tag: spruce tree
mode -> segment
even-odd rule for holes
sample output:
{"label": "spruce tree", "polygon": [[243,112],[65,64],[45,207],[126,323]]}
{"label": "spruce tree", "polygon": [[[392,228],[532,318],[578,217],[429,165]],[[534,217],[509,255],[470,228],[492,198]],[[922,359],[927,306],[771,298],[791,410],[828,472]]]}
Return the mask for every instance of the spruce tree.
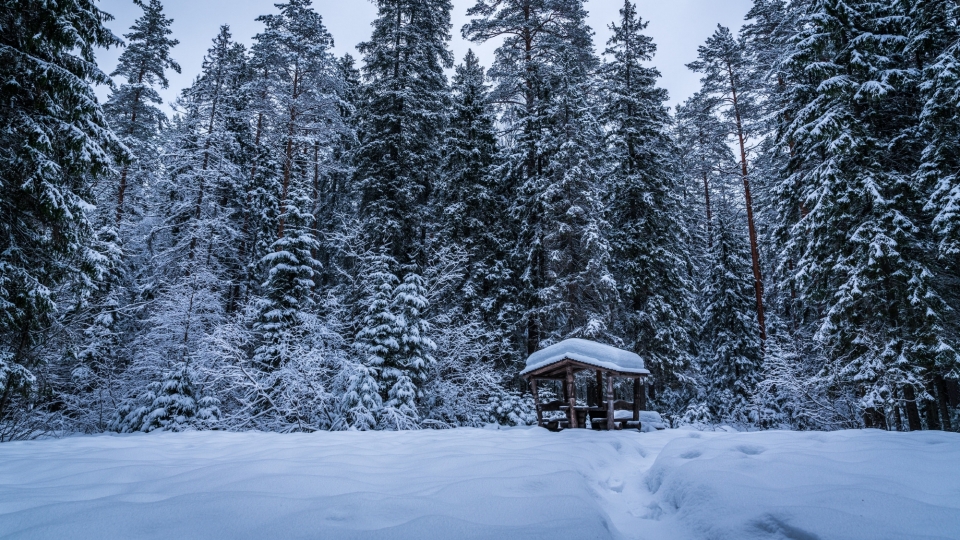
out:
{"label": "spruce tree", "polygon": [[[361,302],[365,309],[360,327],[355,338],[354,347],[361,354],[360,367],[351,384],[351,391],[346,398],[348,409],[353,411],[352,425],[360,429],[372,429],[377,423],[382,412],[382,390],[389,390],[379,383],[385,366],[397,367],[401,346],[401,340],[397,314],[394,310],[393,299],[394,290],[399,283],[393,269],[397,262],[383,251],[377,254],[368,254],[363,261],[365,290]],[[356,407],[363,407],[358,412]]]}
{"label": "spruce tree", "polygon": [[387,392],[387,406],[395,408],[412,418],[417,418],[417,402],[424,397],[421,389],[426,381],[428,370],[435,361],[432,354],[436,346],[429,336],[430,325],[425,318],[429,303],[424,279],[414,271],[407,271],[402,283],[396,286],[393,292],[393,302],[400,347],[396,364],[385,363],[382,375]]}
{"label": "spruce tree", "polygon": [[[956,355],[943,326],[947,310],[940,294],[926,240],[930,234],[922,217],[922,195],[910,178],[917,164],[900,156],[916,156],[912,138],[901,136],[915,121],[918,106],[910,79],[904,78],[906,30],[893,6],[865,1],[816,0],[809,5],[788,61],[789,88],[781,118],[780,143],[792,145],[788,176],[777,189],[780,215],[788,215],[800,204],[802,217],[779,236],[789,239],[781,250],[799,255],[793,274],[801,300],[819,310],[817,337],[836,367],[827,369],[836,382],[855,387],[866,426],[886,426],[886,413],[899,410],[901,395],[910,417],[916,417],[914,397],[925,397],[924,371],[931,366],[954,363]],[[926,415],[935,423],[935,408]]]}
{"label": "spruce tree", "polygon": [[349,377],[346,391],[341,399],[341,406],[344,420],[342,426],[347,429],[353,429],[364,431],[376,429],[378,422],[378,416],[382,410],[383,404],[379,391],[379,387],[374,370],[361,363],[354,366],[354,371]]}
{"label": "spruce tree", "polygon": [[597,115],[593,72],[599,64],[592,46],[592,32],[585,22],[586,14],[581,0],[534,1],[520,0],[505,2],[481,0],[467,13],[477,17],[462,29],[466,38],[479,42],[508,35],[496,52],[497,61],[489,73],[496,82],[493,99],[508,104],[503,116],[508,122],[508,145],[502,150],[499,175],[509,183],[505,194],[512,203],[511,216],[515,221],[515,249],[510,257],[517,278],[517,319],[514,324],[521,355],[535,352],[545,343],[576,335],[614,341],[612,310],[617,302],[616,288],[610,270],[610,246],[602,206],[604,169],[602,131]]}
{"label": "spruce tree", "polygon": [[960,29],[958,21],[960,6],[956,1],[914,0],[911,4],[907,51],[915,60],[920,80],[919,88],[923,101],[918,135],[926,142],[922,151],[921,162],[917,175],[919,180],[933,189],[929,205],[935,213],[933,225],[940,238],[939,250],[946,262],[954,266],[960,255],[960,141],[960,122],[956,110],[960,103]]}
{"label": "spruce tree", "polygon": [[[916,139],[916,148],[920,149],[920,163],[914,176],[930,196],[924,211],[933,213],[932,226],[938,242],[938,271],[944,283],[957,283],[960,278],[960,121],[957,111],[960,106],[960,4],[953,0],[941,1],[917,0],[910,2],[906,55],[916,63],[918,92],[922,102],[917,129],[912,134]],[[928,391],[936,399],[942,429],[958,429],[950,404],[948,384],[955,384],[960,375],[960,363],[955,355],[944,355],[928,372]],[[960,297],[950,285],[943,287],[945,298],[955,311],[960,304]],[[946,331],[956,335],[956,323],[947,322]]]}
{"label": "spruce tree", "polygon": [[[27,410],[25,404],[33,395],[41,360],[37,347],[54,320],[60,293],[70,282],[87,291],[107,269],[102,256],[93,249],[88,209],[93,202],[92,183],[105,177],[112,161],[127,157],[109,125],[90,85],[110,83],[108,77],[95,65],[94,48],[116,46],[121,43],[103,24],[111,18],[88,0],[60,3],[14,0],[0,3],[0,71],[5,82],[0,89],[0,145],[4,150],[0,168],[0,320],[0,424]],[[0,440],[9,435],[0,426]]]}
{"label": "spruce tree", "polygon": [[668,133],[670,119],[664,103],[667,91],[656,87],[659,71],[643,64],[652,60],[656,47],[651,38],[642,33],[648,24],[637,15],[636,6],[627,0],[620,12],[621,20],[610,27],[613,32],[606,51],[609,60],[600,70],[603,86],[602,118],[608,127],[609,158],[615,167],[610,177],[607,212],[610,217],[615,274],[622,298],[621,332],[629,338],[631,348],[646,358],[656,372],[660,389],[682,377],[689,362],[696,325],[693,315],[694,284],[690,277],[691,263],[688,250],[690,239],[683,214],[682,194],[674,164],[674,144]]}
{"label": "spruce tree", "polygon": [[383,255],[393,261],[387,271],[400,282],[393,293],[391,311],[397,319],[393,329],[397,350],[383,358],[379,381],[385,404],[383,422],[398,427],[413,427],[418,421],[417,400],[422,397],[423,371],[430,362],[429,341],[423,333],[426,329],[426,302],[420,293],[421,279],[429,260],[427,235],[431,230],[432,200],[439,185],[443,159],[443,135],[446,127],[450,96],[444,69],[452,67],[452,54],[448,48],[451,4],[450,0],[380,0],[371,38],[358,46],[364,61],[362,71],[365,83],[359,99],[358,144],[355,154],[355,173],[362,244],[365,251],[386,250]]}
{"label": "spruce tree", "polygon": [[714,213],[713,230],[713,241],[708,250],[706,280],[702,294],[703,304],[702,355],[700,361],[700,373],[706,403],[715,420],[742,424],[755,423],[760,420],[752,399],[760,378],[762,351],[758,332],[750,267],[749,244],[739,216],[721,184]]}
{"label": "spruce tree", "polygon": [[491,108],[484,69],[471,49],[456,68],[452,83],[453,107],[445,137],[443,176],[438,187],[438,210],[439,232],[448,243],[464,249],[467,253],[469,266],[464,277],[466,298],[460,298],[468,312],[482,304],[493,294],[498,278],[493,272],[498,260],[502,260],[504,247],[501,242],[503,232],[502,219],[490,219],[494,216],[503,216],[505,208],[492,174],[497,145],[494,126],[496,119]]}
{"label": "spruce tree", "polygon": [[200,397],[195,380],[195,375],[187,363],[178,362],[165,372],[162,381],[151,383],[140,397],[140,404],[128,403],[121,407],[116,418],[111,426],[113,430],[125,433],[140,431],[149,432],[158,430],[178,432],[193,429],[201,429],[213,427],[220,418],[219,401],[211,397]]}
{"label": "spruce tree", "polygon": [[366,83],[361,100],[355,180],[360,194],[360,212],[366,245],[371,249],[387,245],[390,253],[401,265],[425,263],[423,244],[428,214],[428,201],[437,183],[437,174],[442,163],[441,144],[449,101],[449,94],[444,69],[452,66],[452,56],[447,44],[450,38],[450,0],[377,0],[378,13],[370,40],[358,45],[364,61],[362,71]]}

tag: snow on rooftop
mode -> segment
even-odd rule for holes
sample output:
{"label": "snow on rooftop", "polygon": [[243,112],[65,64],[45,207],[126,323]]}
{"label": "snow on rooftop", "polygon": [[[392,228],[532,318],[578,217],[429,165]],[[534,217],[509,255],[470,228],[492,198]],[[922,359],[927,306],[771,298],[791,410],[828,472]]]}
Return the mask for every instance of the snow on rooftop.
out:
{"label": "snow on rooftop", "polygon": [[596,342],[580,339],[569,339],[538,351],[530,356],[521,375],[525,374],[549,365],[569,359],[610,370],[628,373],[649,374],[641,357],[634,353]]}

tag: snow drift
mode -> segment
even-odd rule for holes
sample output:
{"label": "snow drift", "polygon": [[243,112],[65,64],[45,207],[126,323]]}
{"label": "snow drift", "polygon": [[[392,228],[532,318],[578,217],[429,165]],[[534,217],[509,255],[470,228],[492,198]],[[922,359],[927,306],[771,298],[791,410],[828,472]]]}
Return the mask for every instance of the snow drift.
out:
{"label": "snow drift", "polygon": [[204,432],[82,437],[0,445],[0,538],[8,539],[368,539],[621,539],[914,539],[957,538],[960,528],[960,435],[934,432],[902,434],[869,431],[826,433],[707,433],[671,430],[652,433],[567,431],[557,434],[534,428],[500,430],[459,429],[450,431],[321,433],[294,435]]}

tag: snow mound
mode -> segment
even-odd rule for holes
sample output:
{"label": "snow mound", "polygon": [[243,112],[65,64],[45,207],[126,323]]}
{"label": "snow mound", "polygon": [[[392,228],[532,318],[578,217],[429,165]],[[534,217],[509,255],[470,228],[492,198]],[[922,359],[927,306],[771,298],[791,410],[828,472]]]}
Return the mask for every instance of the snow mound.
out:
{"label": "snow mound", "polygon": [[[639,420],[641,423],[641,431],[646,433],[669,428],[669,426],[662,418],[658,412],[650,411],[640,411]],[[634,412],[625,410],[615,411],[615,419],[631,420]]]}
{"label": "snow mound", "polygon": [[230,539],[642,539],[657,540],[732,539],[855,540],[957,538],[960,525],[960,435],[940,433],[895,434],[879,432],[802,433],[704,433],[674,429],[652,433],[569,430],[556,434],[535,427],[497,430],[461,429],[447,431],[284,434],[216,432],[84,437],[0,445],[0,538],[53,540]]}
{"label": "snow mound", "polygon": [[569,339],[545,348],[531,355],[526,362],[526,368],[522,371],[521,375],[561,361],[565,359],[569,359],[606,369],[628,373],[649,374],[641,357],[634,353],[596,342],[580,339]]}
{"label": "snow mound", "polygon": [[662,451],[646,475],[646,485],[655,497],[647,506],[649,518],[680,523],[697,538],[741,540],[778,538],[800,540],[831,539],[947,539],[960,537],[960,435],[932,432],[906,434],[875,431],[849,431],[832,433],[802,433],[782,432],[715,434],[690,432],[688,437],[673,440]]}

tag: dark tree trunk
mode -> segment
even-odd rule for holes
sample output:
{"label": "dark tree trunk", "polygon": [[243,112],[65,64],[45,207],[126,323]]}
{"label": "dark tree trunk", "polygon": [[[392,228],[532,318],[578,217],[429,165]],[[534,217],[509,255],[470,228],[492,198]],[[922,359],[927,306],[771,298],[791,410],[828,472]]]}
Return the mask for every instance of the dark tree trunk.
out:
{"label": "dark tree trunk", "polygon": [[942,423],[942,428],[946,431],[952,431],[952,427],[950,417],[950,413],[948,401],[948,393],[945,380],[940,374],[936,374],[933,381],[936,392],[937,402],[939,406],[939,411]]}
{"label": "dark tree trunk", "polygon": [[642,399],[643,391],[641,380],[638,378],[633,380],[633,421],[639,421],[639,411],[643,409],[641,409],[641,403]]}
{"label": "dark tree trunk", "polygon": [[928,382],[927,391],[931,396],[934,396],[934,400],[929,400],[925,401],[925,415],[927,423],[927,428],[930,430],[941,430],[942,426],[940,420],[938,407],[936,401],[936,392],[933,386],[932,382]]}
{"label": "dark tree trunk", "polygon": [[948,379],[945,381],[949,405],[954,408],[960,406],[960,383],[956,380],[952,379]]}
{"label": "dark tree trunk", "polygon": [[752,196],[750,183],[746,149],[746,141],[738,98],[738,92],[732,67],[728,65],[733,109],[735,116],[741,160],[741,170],[745,193],[745,205],[747,216],[755,290],[757,313],[761,341],[765,343],[766,339],[766,331],[765,312],[763,298],[764,293],[759,251],[758,235],[754,216]]}
{"label": "dark tree trunk", "polygon": [[900,404],[901,398],[894,389],[896,401],[894,405],[893,410],[895,426],[896,431],[900,432],[904,431],[904,427]]}
{"label": "dark tree trunk", "polygon": [[903,388],[904,403],[907,414],[908,426],[909,431],[917,431],[922,429],[921,421],[916,400],[915,389],[911,386],[908,385]]}
{"label": "dark tree trunk", "polygon": [[872,407],[866,409],[864,412],[864,421],[866,428],[870,429],[870,428],[887,430],[887,425],[885,415],[877,409]]}
{"label": "dark tree trunk", "polygon": [[115,220],[117,225],[119,226],[122,220],[123,212],[123,208],[127,186],[128,170],[129,166],[125,164],[122,169],[120,181],[118,188],[116,213],[115,214]]}

